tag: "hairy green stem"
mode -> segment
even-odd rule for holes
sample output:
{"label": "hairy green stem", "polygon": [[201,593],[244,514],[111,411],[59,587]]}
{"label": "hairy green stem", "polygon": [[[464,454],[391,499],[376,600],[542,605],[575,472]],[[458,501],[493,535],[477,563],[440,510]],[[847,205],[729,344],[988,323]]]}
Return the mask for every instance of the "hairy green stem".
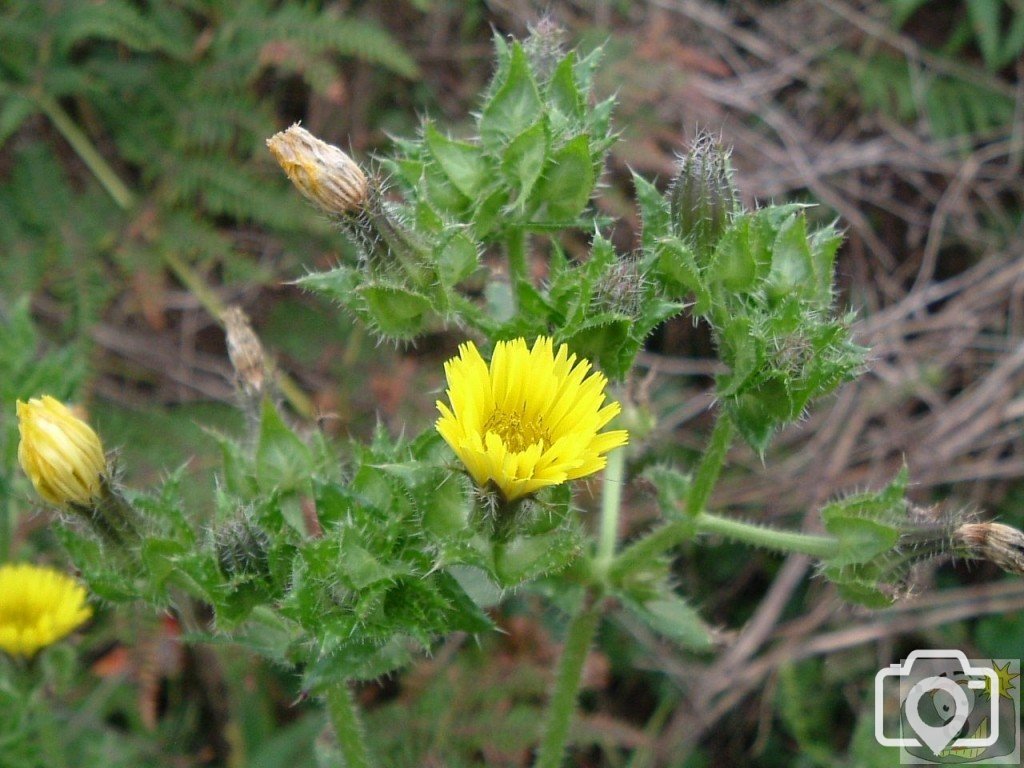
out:
{"label": "hairy green stem", "polygon": [[595,569],[602,579],[608,572],[614,557],[618,534],[624,470],[624,451],[620,448],[610,452],[607,457],[607,464],[604,472],[602,501],[598,544],[595,562]]}
{"label": "hairy green stem", "polygon": [[718,478],[734,435],[732,420],[726,415],[719,412],[711,437],[699,464],[686,503],[686,512],[691,516],[695,516],[705,509]]}
{"label": "hairy green stem", "polygon": [[782,530],[767,527],[703,512],[695,519],[698,532],[717,534],[733,540],[754,546],[789,553],[805,554],[820,559],[827,559],[836,555],[839,549],[839,541],[835,537]]}
{"label": "hairy green stem", "polygon": [[347,682],[343,681],[337,683],[327,692],[326,699],[328,714],[336,735],[340,752],[344,760],[346,768],[369,768],[372,764],[364,739],[363,728],[352,693]]}
{"label": "hairy green stem", "polygon": [[555,684],[545,717],[546,727],[541,743],[536,768],[560,768],[569,734],[587,653],[594,637],[600,619],[600,601],[595,602],[589,597],[571,621],[557,672]]}
{"label": "hairy green stem", "polygon": [[610,567],[613,578],[618,574],[626,574],[684,542],[689,540],[699,533],[717,534],[735,541],[780,552],[805,554],[820,559],[828,559],[838,553],[839,543],[835,537],[782,530],[724,517],[701,511],[698,515],[665,523],[644,536],[621,552]]}

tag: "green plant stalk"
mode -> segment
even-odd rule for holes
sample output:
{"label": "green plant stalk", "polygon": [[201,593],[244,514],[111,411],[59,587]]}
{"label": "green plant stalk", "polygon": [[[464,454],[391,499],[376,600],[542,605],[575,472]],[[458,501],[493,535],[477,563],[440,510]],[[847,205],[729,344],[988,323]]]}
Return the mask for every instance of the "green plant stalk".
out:
{"label": "green plant stalk", "polygon": [[731,419],[720,411],[707,447],[698,466],[686,503],[686,511],[688,515],[695,516],[701,513],[706,507],[718,478],[734,435],[734,429]]}
{"label": "green plant stalk", "polygon": [[126,211],[135,205],[135,196],[96,149],[89,139],[53,97],[43,92],[33,92],[32,97],[37,106],[47,117],[120,208]]}
{"label": "green plant stalk", "polygon": [[839,553],[839,540],[832,536],[803,533],[776,529],[716,515],[703,511],[696,519],[697,532],[717,534],[736,541],[758,547],[789,553],[805,554],[825,561]]}
{"label": "green plant stalk", "polygon": [[547,726],[541,742],[536,768],[560,768],[563,758],[573,716],[576,709],[576,701],[587,653],[593,640],[600,619],[600,601],[592,602],[589,595],[580,610],[571,620],[558,669],[554,688],[545,719]]}
{"label": "green plant stalk", "polygon": [[352,693],[346,681],[339,681],[326,694],[327,711],[338,741],[339,750],[343,758],[346,768],[368,768],[373,764],[364,740],[363,728]]}
{"label": "green plant stalk", "polygon": [[604,473],[599,535],[597,551],[594,565],[602,581],[607,574],[614,558],[618,534],[624,470],[624,451],[620,448],[610,452],[607,457],[607,463]]}
{"label": "green plant stalk", "polygon": [[702,511],[695,517],[672,521],[657,528],[631,545],[620,553],[611,566],[612,574],[626,574],[701,533],[717,534],[735,541],[780,552],[805,554],[820,559],[827,559],[836,555],[839,549],[838,539],[830,536],[810,534],[777,529],[719,516]]}

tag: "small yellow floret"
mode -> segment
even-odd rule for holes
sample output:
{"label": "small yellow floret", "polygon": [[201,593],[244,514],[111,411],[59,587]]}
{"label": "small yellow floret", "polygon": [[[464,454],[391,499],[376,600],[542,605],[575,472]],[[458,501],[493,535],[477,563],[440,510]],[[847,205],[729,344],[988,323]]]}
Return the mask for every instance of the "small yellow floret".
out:
{"label": "small yellow floret", "polygon": [[570,354],[563,343],[555,354],[551,337],[539,337],[530,349],[523,338],[497,344],[489,366],[471,341],[460,346],[460,355],[445,363],[450,407],[439,401],[436,428],[466,466],[478,486],[495,485],[509,502],[548,486],[589,475],[605,468],[607,452],[628,442],[626,430],[600,431],[622,410],[618,402],[604,404],[607,379],[599,372],[591,372],[591,364]]}
{"label": "small yellow floret", "polygon": [[102,478],[106,471],[106,463],[100,439],[90,426],[74,415],[70,409],[53,397],[32,398],[28,403],[17,401],[17,413],[21,438],[18,450],[19,462],[41,497],[48,502],[61,506],[68,504],[88,506],[99,498],[102,488]]}
{"label": "small yellow floret", "polygon": [[58,571],[29,564],[5,564],[0,567],[0,649],[14,656],[31,657],[39,650],[59,640],[80,626],[91,617],[92,611],[86,600],[86,590],[73,579]]}

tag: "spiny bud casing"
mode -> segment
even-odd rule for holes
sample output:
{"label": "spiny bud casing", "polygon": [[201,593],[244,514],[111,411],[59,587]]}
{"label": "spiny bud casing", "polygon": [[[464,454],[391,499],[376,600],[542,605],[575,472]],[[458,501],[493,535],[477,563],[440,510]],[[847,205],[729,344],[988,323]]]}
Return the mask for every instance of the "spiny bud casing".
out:
{"label": "spiny bud casing", "polygon": [[49,503],[60,506],[72,504],[81,507],[91,506],[101,497],[107,466],[101,441],[93,429],[61,402],[50,396],[17,402],[20,439],[18,454],[19,463],[41,497]]}
{"label": "spiny bud casing", "polygon": [[269,557],[269,539],[266,533],[251,520],[242,519],[233,522],[221,529],[216,535],[215,546],[219,565],[223,574],[229,578],[265,578],[270,574]]}
{"label": "spiny bud casing", "polygon": [[727,226],[737,206],[737,193],[733,185],[728,151],[710,134],[701,133],[694,140],[688,153],[679,158],[677,174],[673,181],[670,193],[670,208],[673,227],[677,235],[692,242],[696,247],[699,255],[705,255],[712,249]]}
{"label": "spiny bud casing", "polygon": [[342,150],[319,139],[297,124],[267,139],[267,146],[290,180],[304,196],[328,214],[342,216],[360,211],[366,202],[369,184],[366,176],[356,163]]}

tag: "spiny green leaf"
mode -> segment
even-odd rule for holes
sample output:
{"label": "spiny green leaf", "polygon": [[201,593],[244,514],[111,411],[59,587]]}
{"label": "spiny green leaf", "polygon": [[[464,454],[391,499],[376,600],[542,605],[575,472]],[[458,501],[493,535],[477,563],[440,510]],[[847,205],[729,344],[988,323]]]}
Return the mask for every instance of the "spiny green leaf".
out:
{"label": "spiny green leaf", "polygon": [[256,452],[256,476],[261,489],[267,492],[294,489],[306,482],[312,473],[312,456],[309,449],[284,422],[273,403],[267,398],[263,403],[259,439]]}
{"label": "spiny green leaf", "polygon": [[551,155],[533,199],[537,204],[546,206],[542,220],[557,222],[571,222],[582,212],[591,196],[596,180],[587,136],[580,135],[570,141]]}
{"label": "spiny green leaf", "polygon": [[487,168],[480,148],[471,144],[450,139],[443,135],[431,124],[425,128],[425,139],[434,157],[452,183],[466,197],[472,198],[477,195],[486,178]]}
{"label": "spiny green leaf", "polygon": [[518,195],[512,205],[521,208],[529,197],[543,169],[548,149],[548,133],[545,121],[541,120],[520,134],[508,144],[503,154],[502,169],[506,179],[514,189],[518,189]]}
{"label": "spiny green leaf", "polygon": [[480,135],[485,146],[495,149],[510,139],[518,135],[535,123],[542,114],[543,106],[527,57],[519,43],[513,43],[507,71],[503,82],[483,109],[480,120]]}

